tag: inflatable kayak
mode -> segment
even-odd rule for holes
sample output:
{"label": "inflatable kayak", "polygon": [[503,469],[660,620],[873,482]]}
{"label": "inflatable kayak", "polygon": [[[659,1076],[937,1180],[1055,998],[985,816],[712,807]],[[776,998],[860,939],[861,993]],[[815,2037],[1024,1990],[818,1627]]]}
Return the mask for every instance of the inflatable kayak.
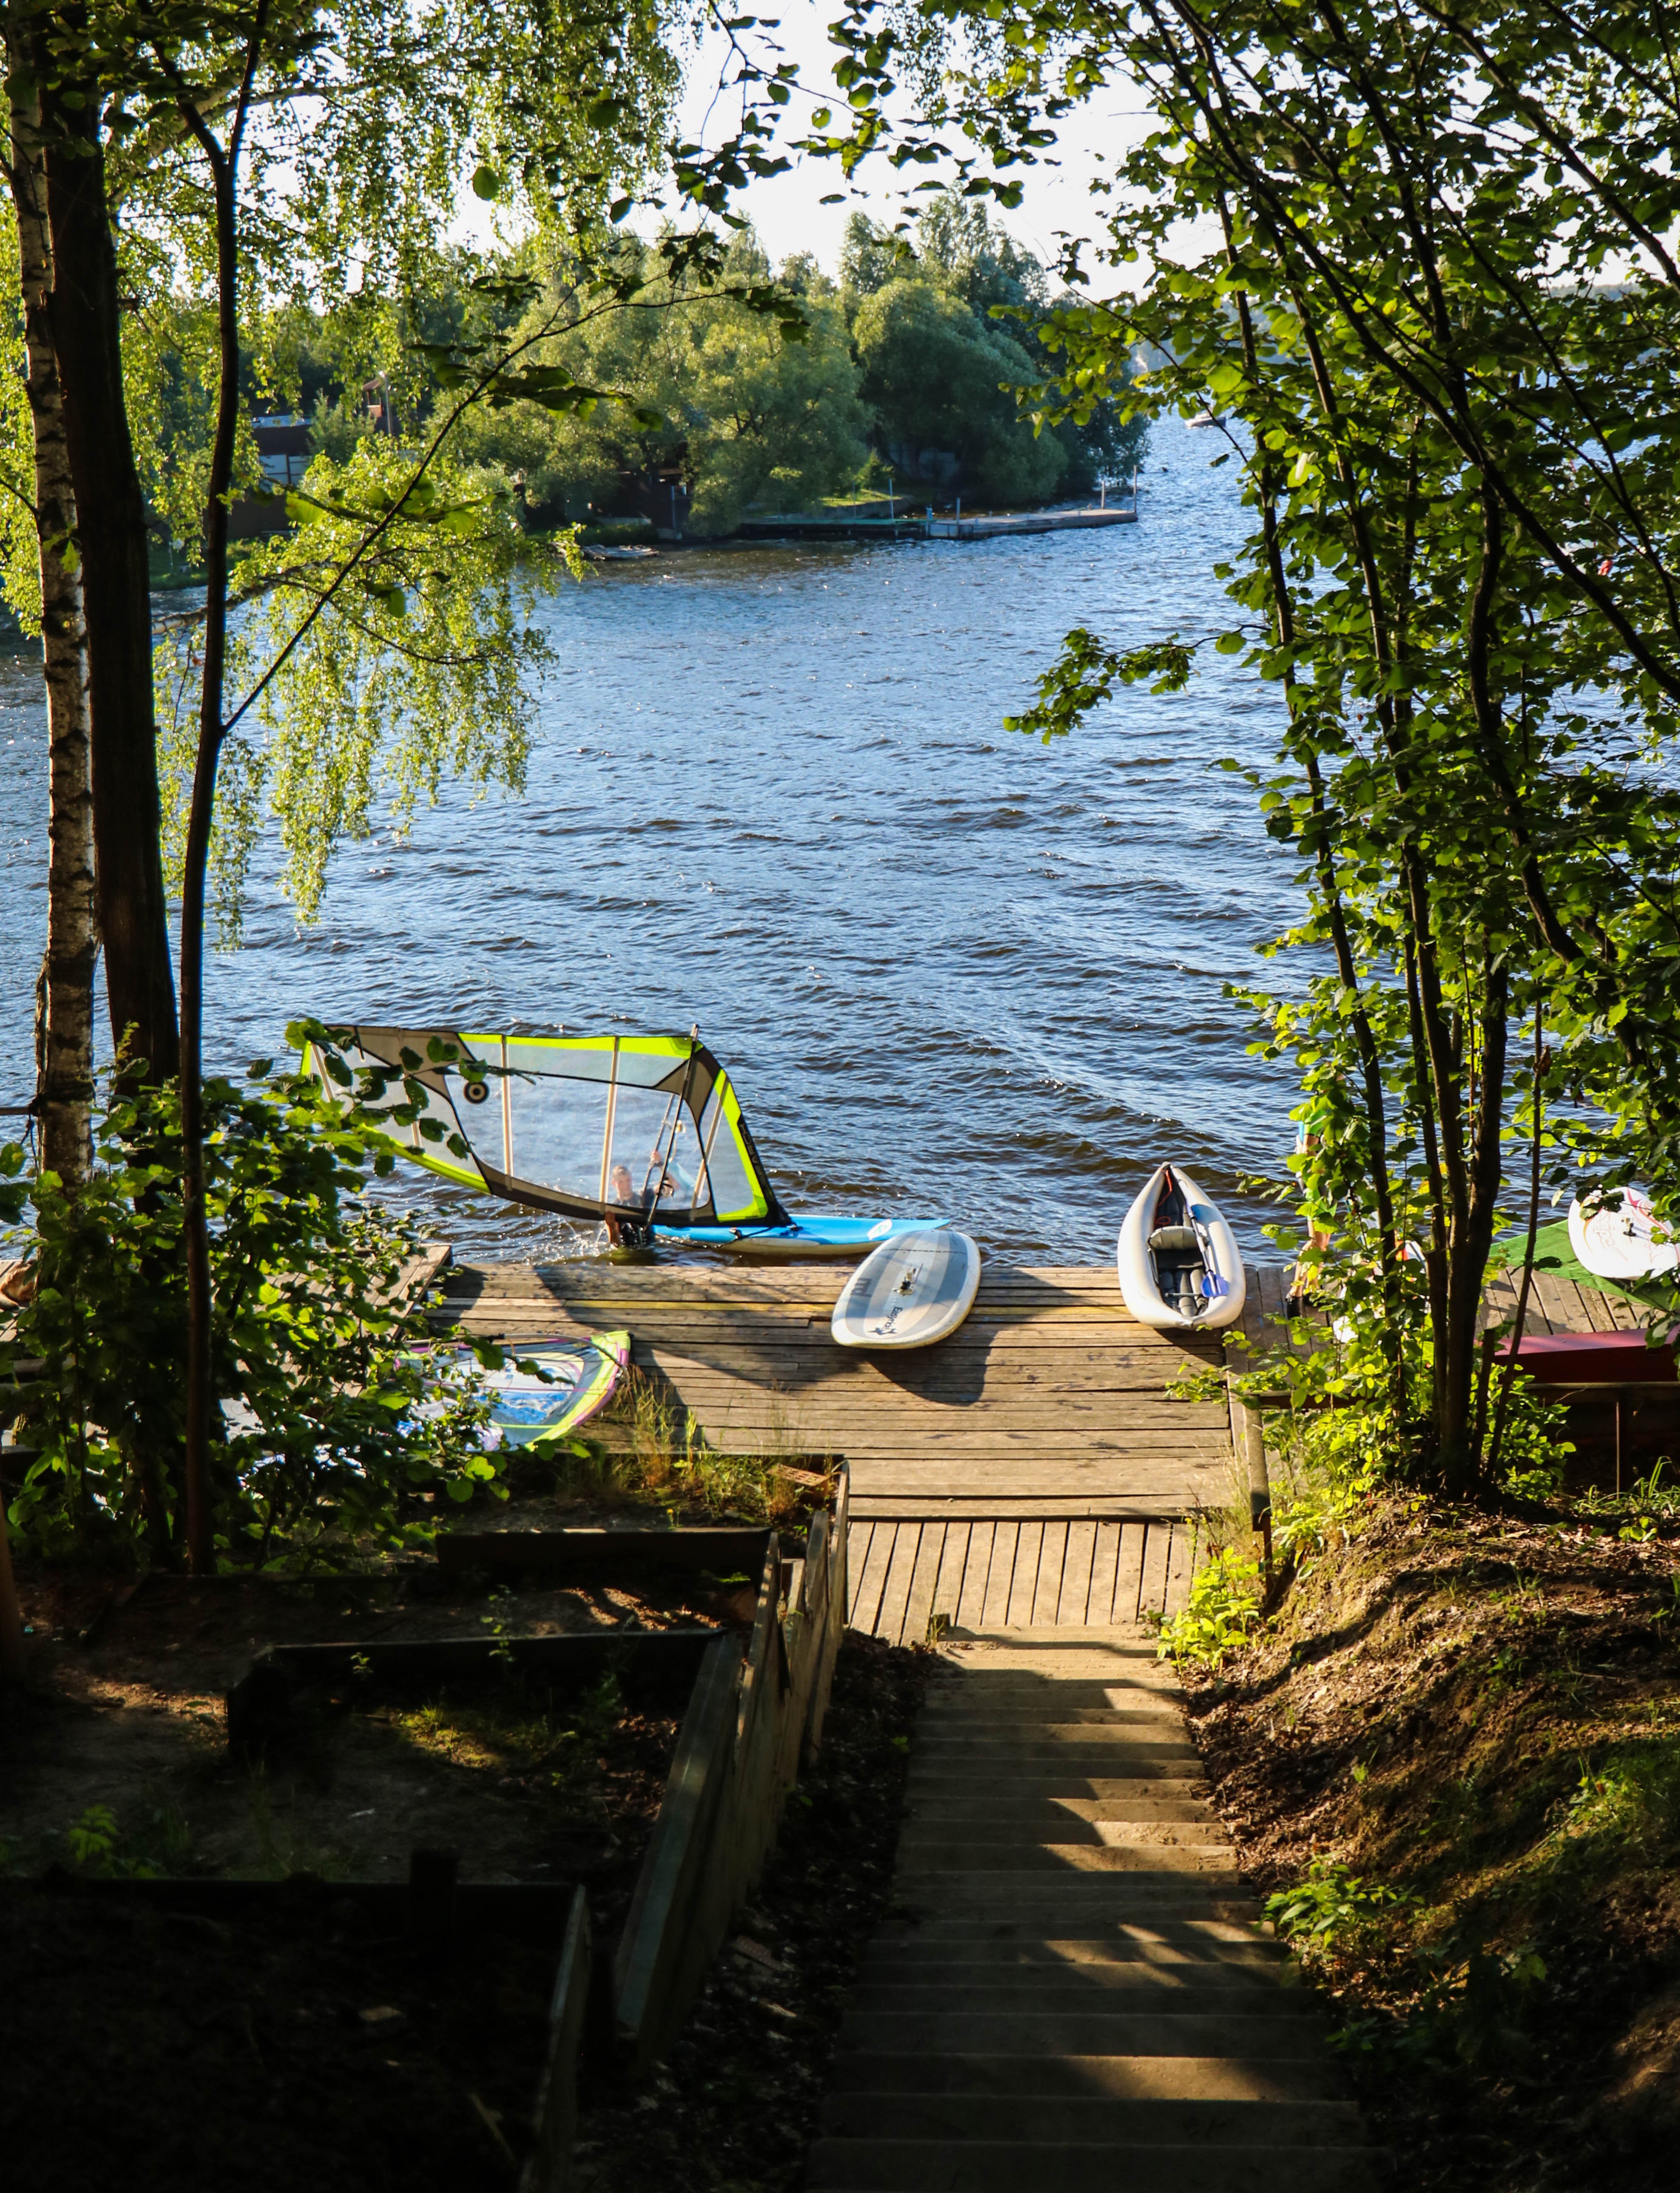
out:
{"label": "inflatable kayak", "polygon": [[1240,1316],[1247,1297],[1243,1265],[1228,1222],[1183,1169],[1163,1165],[1153,1174],[1126,1216],[1117,1245],[1117,1274],[1126,1304],[1139,1322],[1163,1330],[1212,1329],[1230,1325]]}
{"label": "inflatable kayak", "polygon": [[957,1329],[970,1312],[979,1285],[982,1258],[978,1245],[967,1235],[948,1227],[908,1231],[879,1246],[846,1281],[832,1313],[831,1334],[840,1346],[874,1349],[905,1349],[936,1344]]}
{"label": "inflatable kayak", "polygon": [[1634,1281],[1666,1275],[1680,1269],[1680,1240],[1658,1241],[1654,1234],[1671,1229],[1657,1218],[1648,1193],[1631,1185],[1598,1198],[1571,1201],[1568,1220],[1571,1248],[1585,1268],[1603,1280]]}

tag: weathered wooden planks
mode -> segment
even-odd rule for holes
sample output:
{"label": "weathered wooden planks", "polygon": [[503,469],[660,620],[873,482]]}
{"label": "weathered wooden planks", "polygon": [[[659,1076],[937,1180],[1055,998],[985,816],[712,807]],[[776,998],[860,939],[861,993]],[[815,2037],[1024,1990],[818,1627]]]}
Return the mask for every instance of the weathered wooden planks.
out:
{"label": "weathered wooden planks", "polygon": [[[705,1441],[721,1451],[824,1453],[847,1458],[859,1524],[893,1509],[897,1520],[953,1521],[940,1503],[960,1497],[966,1523],[984,1519],[978,1508],[1064,1525],[1117,1515],[1168,1513],[1226,1497],[1230,1434],[1224,1404],[1169,1400],[1167,1388],[1186,1372],[1220,1360],[1217,1335],[1179,1340],[1136,1324],[1107,1268],[988,1267],[972,1316],[948,1343],[911,1357],[870,1359],[834,1345],[828,1320],[846,1272],[821,1266],[766,1270],[591,1263],[557,1266],[460,1266],[447,1274],[435,1320],[513,1340],[547,1331],[628,1326],[637,1365],[659,1376]],[[857,1590],[874,1595],[874,1619],[901,1630],[942,1577],[923,1578],[903,1549],[885,1544],[880,1567],[865,1534],[854,1548]]]}
{"label": "weathered wooden planks", "polygon": [[718,1636],[709,1642],[690,1700],[666,1789],[613,1961],[613,1994],[618,2042],[627,2064],[644,2072],[674,2038],[771,1846],[804,1749],[817,1744],[844,1620],[848,1570],[843,1479],[831,1534],[826,1514],[811,1529],[805,1560],[783,1564],[776,1537],[769,1540],[753,1635],[743,1658],[738,1638]]}
{"label": "weathered wooden planks", "polygon": [[895,1644],[913,1645],[927,1640],[931,1626],[954,1635],[1007,1626],[1105,1628],[1179,1609],[1186,1596],[1195,1555],[1195,1521],[1159,1516],[1127,1521],[1081,1519],[869,1520],[852,1523],[851,1543],[854,1583],[849,1613],[851,1626]]}
{"label": "weathered wooden planks", "polygon": [[[828,1319],[846,1271],[838,1267],[724,1268],[586,1263],[550,1266],[460,1266],[445,1274],[435,1321],[512,1339],[555,1331],[628,1327],[637,1365],[659,1376],[708,1444],[737,1452],[833,1454],[850,1463],[849,1614],[853,1626],[898,1642],[920,1642],[940,1615],[955,1627],[1103,1627],[1182,1606],[1201,1549],[1198,1510],[1265,1505],[1259,1424],[1239,1425],[1236,1455],[1228,1403],[1169,1400],[1171,1384],[1224,1360],[1220,1335],[1164,1336],[1131,1319],[1109,1268],[986,1268],[972,1315],[940,1347],[903,1358],[871,1359],[834,1346]],[[1528,1312],[1532,1331],[1608,1330],[1643,1322],[1639,1306],[1537,1274]],[[1307,1343],[1288,1331],[1288,1267],[1250,1267],[1241,1367]],[[1516,1300],[1511,1276],[1489,1282],[1487,1315],[1508,1315]]]}

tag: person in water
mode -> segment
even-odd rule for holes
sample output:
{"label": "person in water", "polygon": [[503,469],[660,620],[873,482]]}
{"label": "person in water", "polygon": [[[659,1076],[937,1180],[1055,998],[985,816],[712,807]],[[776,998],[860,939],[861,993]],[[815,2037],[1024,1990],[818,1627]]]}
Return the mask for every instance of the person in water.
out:
{"label": "person in water", "polygon": [[651,1152],[644,1186],[638,1189],[629,1166],[621,1161],[612,1165],[609,1177],[609,1201],[630,1207],[645,1209],[656,1201],[681,1201],[692,1192],[692,1185],[675,1166],[663,1160],[660,1151]]}

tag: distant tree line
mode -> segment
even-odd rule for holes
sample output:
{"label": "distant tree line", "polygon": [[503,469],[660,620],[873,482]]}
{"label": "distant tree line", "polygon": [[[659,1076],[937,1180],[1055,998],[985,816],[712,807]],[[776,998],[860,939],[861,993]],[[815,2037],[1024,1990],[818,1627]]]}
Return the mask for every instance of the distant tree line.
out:
{"label": "distant tree line", "polygon": [[[625,235],[616,271],[635,307],[578,320],[539,345],[534,356],[620,399],[563,415],[519,400],[472,415],[453,444],[458,458],[521,485],[531,522],[547,528],[637,508],[678,518],[687,533],[726,535],[749,511],[802,511],[833,496],[886,492],[947,505],[959,494],[976,505],[1028,503],[1095,491],[1100,480],[1125,477],[1140,458],[1148,429],[1106,397],[1087,421],[1036,424],[1015,393],[1043,381],[1048,367],[1037,329],[1056,304],[1043,266],[991,221],[983,204],[942,192],[930,200],[907,237],[854,214],[847,227],[836,282],[805,253],[774,269],[750,230],[737,235],[717,279],[672,278],[651,243]],[[311,418],[316,447],[339,463],[396,417],[407,434],[421,427],[437,401],[415,344],[448,342],[483,311],[483,296],[444,262],[421,301],[392,320],[375,379],[364,315],[291,327],[296,399]],[[522,301],[499,332],[517,337],[567,318],[579,283],[562,238],[548,232],[513,254],[506,269]],[[158,358],[158,503],[167,507],[170,477],[191,475],[199,398],[177,359]],[[768,289],[795,306],[805,327],[745,302],[744,294]]]}

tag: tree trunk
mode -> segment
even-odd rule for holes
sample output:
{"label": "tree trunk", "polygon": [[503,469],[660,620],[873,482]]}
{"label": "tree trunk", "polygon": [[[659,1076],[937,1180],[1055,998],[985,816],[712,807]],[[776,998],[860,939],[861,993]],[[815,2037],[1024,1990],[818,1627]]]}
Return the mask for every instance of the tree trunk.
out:
{"label": "tree trunk", "polygon": [[1481,1447],[1485,1387],[1477,1382],[1487,1364],[1476,1337],[1503,1166],[1502,1125],[1508,1028],[1508,972],[1503,959],[1494,959],[1485,968],[1478,1027],[1480,1054],[1473,1141],[1465,1172],[1465,1194],[1462,1215],[1455,1211],[1449,1257],[1445,1399],[1442,1423],[1442,1476],[1448,1492],[1459,1497],[1476,1489],[1483,1476]]}
{"label": "tree trunk", "polygon": [[219,762],[226,732],[223,713],[228,605],[228,518],[239,401],[238,171],[251,89],[266,26],[266,0],[259,0],[247,48],[244,77],[226,145],[219,145],[197,108],[182,97],[182,115],[204,155],[213,180],[217,256],[219,371],[216,417],[206,490],[204,536],[206,593],[199,731],[184,856],[181,925],[181,1007],[179,1061],[182,1140],[182,1204],[188,1298],[185,1470],[188,1560],[194,1573],[212,1572],[215,1560],[209,1466],[212,1413],[213,1289],[206,1205],[202,1066],[203,977],[205,890]]}
{"label": "tree trunk", "polygon": [[92,741],[92,786],[100,919],[113,1038],[160,1077],[173,1069],[179,1041],[162,852],[152,667],[152,645],[146,512],[129,432],[122,373],[118,266],[106,196],[103,149],[80,135],[99,104],[69,111],[60,96],[46,117],[48,203],[55,286],[49,311],[79,526]]}
{"label": "tree trunk", "polygon": [[43,1167],[75,1186],[89,1172],[93,1063],[94,976],[99,946],[85,631],[76,535],[77,517],[49,317],[53,277],[38,94],[30,80],[29,57],[14,37],[7,42],[11,94],[11,180],[18,229],[28,395],[33,426],[36,519],[39,544],[42,633],[49,737],[49,782],[48,933],[37,1028],[37,1101]]}

